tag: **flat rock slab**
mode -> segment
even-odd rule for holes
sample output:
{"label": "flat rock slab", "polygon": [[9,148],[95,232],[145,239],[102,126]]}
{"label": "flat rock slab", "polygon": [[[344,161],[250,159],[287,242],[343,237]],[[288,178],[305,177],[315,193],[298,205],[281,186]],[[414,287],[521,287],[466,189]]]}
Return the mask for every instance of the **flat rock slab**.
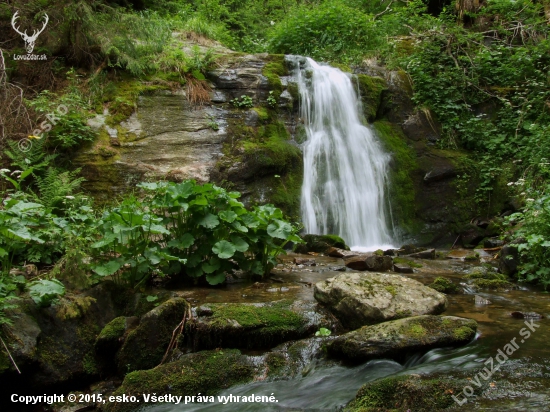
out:
{"label": "flat rock slab", "polygon": [[328,352],[331,356],[356,361],[364,362],[372,359],[387,358],[402,361],[409,355],[420,351],[424,351],[439,347],[458,346],[464,345],[471,341],[475,336],[478,324],[475,320],[451,316],[439,316],[425,315],[386,322],[376,325],[366,326],[338,337],[327,345]]}
{"label": "flat rock slab", "polygon": [[265,303],[241,303],[207,304],[193,309],[194,319],[188,323],[186,333],[189,345],[194,351],[199,350],[217,348],[231,348],[260,349],[271,348],[286,341],[304,338],[311,336],[322,327],[329,329],[334,332],[342,329],[338,320],[329,312],[320,305],[314,302],[282,300]]}
{"label": "flat rock slab", "polygon": [[360,273],[354,272],[347,272],[317,283],[314,289],[314,297],[331,311],[342,323],[346,328],[355,329],[364,326],[406,317],[430,314],[441,314],[448,304],[445,295],[426,286],[415,280],[396,274],[369,272]]}

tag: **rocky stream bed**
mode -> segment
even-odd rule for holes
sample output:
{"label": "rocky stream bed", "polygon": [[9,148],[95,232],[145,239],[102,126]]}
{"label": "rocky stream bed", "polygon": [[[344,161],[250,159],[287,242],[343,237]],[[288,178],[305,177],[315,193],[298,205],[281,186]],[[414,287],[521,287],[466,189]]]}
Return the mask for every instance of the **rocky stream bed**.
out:
{"label": "rocky stream bed", "polygon": [[[152,290],[146,294],[124,295],[113,285],[105,283],[83,294],[69,296],[50,308],[38,309],[22,303],[23,314],[16,318],[11,350],[23,373],[16,375],[5,358],[0,376],[5,383],[3,393],[29,393],[39,392],[117,395],[135,395],[142,403],[88,403],[41,406],[36,409],[69,412],[98,409],[111,412],[142,410],[152,411],[229,410],[317,411],[324,410],[374,411],[475,410],[549,410],[550,356],[548,324],[550,296],[537,288],[510,283],[497,273],[491,254],[480,249],[473,250],[431,251],[422,258],[407,256],[392,257],[370,254],[381,266],[392,260],[398,270],[412,273],[399,274],[392,271],[360,271],[349,269],[350,262],[358,260],[342,250],[343,258],[314,254],[283,256],[269,278],[257,282],[236,276],[226,286],[215,288],[202,286]],[[143,404],[143,394],[204,395],[213,402]],[[250,396],[274,396],[278,402],[219,404],[217,396]],[[314,336],[322,327],[332,331],[331,336]],[[424,285],[448,291],[457,290],[446,295]],[[167,346],[178,347],[164,357]],[[147,296],[155,296],[159,299],[148,303]],[[170,341],[182,331],[180,339]]]}

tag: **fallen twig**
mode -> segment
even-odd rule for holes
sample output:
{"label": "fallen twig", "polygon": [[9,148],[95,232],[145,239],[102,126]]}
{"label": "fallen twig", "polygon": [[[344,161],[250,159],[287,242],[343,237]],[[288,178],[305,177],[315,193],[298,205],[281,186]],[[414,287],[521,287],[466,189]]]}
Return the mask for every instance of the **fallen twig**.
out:
{"label": "fallen twig", "polygon": [[165,362],[169,355],[173,350],[177,348],[178,340],[178,336],[182,334],[184,330],[187,320],[192,318],[191,308],[189,304],[185,312],[182,320],[176,327],[173,331],[171,340],[166,351],[160,363],[161,366]]}
{"label": "fallen twig", "polygon": [[19,374],[21,374],[21,372],[18,367],[11,354],[7,346],[2,338],[0,336],[0,341],[1,341],[12,363]]}

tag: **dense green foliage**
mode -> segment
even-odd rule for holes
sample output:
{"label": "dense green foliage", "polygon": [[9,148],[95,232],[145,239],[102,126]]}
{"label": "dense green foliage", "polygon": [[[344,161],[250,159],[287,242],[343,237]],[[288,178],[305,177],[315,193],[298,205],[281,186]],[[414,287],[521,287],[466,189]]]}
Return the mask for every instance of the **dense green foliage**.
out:
{"label": "dense green foliage", "polygon": [[[509,220],[509,240],[522,235],[528,242],[522,245],[522,277],[548,284],[550,277],[548,218],[548,154],[550,150],[550,42],[548,38],[550,9],[549,0],[488,0],[478,7],[466,2],[393,1],[355,0],[179,0],[165,1],[49,0],[30,2],[16,1],[0,5],[0,28],[15,35],[2,46],[16,52],[23,46],[9,26],[14,10],[36,21],[47,11],[51,21],[35,50],[56,57],[35,74],[29,65],[8,61],[0,85],[4,91],[6,78],[41,79],[26,92],[26,110],[37,119],[46,139],[34,140],[32,150],[24,154],[8,142],[6,154],[13,169],[2,173],[4,193],[1,211],[0,255],[4,277],[12,267],[29,261],[39,265],[54,265],[51,276],[69,272],[74,279],[89,273],[88,257],[93,256],[95,273],[102,276],[118,273],[131,284],[138,285],[152,273],[186,272],[191,278],[205,276],[215,284],[232,265],[258,273],[268,270],[284,241],[293,238],[295,229],[285,225],[279,211],[268,208],[246,211],[232,195],[214,187],[192,185],[189,194],[173,184],[142,185],[143,198],[130,197],[100,214],[92,208],[92,201],[78,196],[81,180],[70,165],[70,153],[96,137],[86,122],[92,111],[100,111],[111,97],[118,96],[108,107],[114,120],[126,118],[133,109],[132,102],[113,88],[118,78],[140,77],[150,84],[186,83],[190,96],[208,94],[205,76],[217,59],[212,39],[238,51],[301,54],[358,68],[369,58],[408,73],[413,83],[414,102],[441,125],[442,137],[437,143],[442,149],[468,149],[475,157],[461,178],[473,177],[480,182],[476,198],[477,211],[489,210],[495,182],[510,182],[508,195],[514,196],[523,209]],[[276,108],[280,92],[276,83],[279,73],[268,64],[263,71],[273,88],[267,103]],[[13,279],[0,285],[0,300],[11,296],[21,285]],[[60,105],[70,107],[69,114],[42,126],[44,115],[58,112]],[[194,38],[202,47],[183,49],[178,38]],[[231,101],[236,107],[249,108],[252,102],[246,95]],[[170,209],[181,203],[189,206],[175,214]],[[222,217],[230,212],[239,216],[230,222]],[[62,78],[55,88],[49,77]],[[97,239],[98,229],[108,234],[101,240]],[[249,216],[254,227],[239,219]],[[195,203],[202,195],[207,204]],[[237,221],[247,232],[234,228]],[[247,151],[258,150],[248,142]],[[253,268],[251,261],[262,264]]]}

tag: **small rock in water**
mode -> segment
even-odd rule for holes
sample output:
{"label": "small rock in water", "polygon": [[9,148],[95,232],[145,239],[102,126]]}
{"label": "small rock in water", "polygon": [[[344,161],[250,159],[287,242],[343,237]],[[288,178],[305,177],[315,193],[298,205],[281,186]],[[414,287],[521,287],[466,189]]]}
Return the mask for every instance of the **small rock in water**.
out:
{"label": "small rock in water", "polygon": [[385,250],[383,253],[384,256],[396,256],[396,249],[387,249],[389,250]]}
{"label": "small rock in water", "polygon": [[488,300],[477,295],[475,295],[475,304],[478,305],[488,305],[492,303],[492,302]]}
{"label": "small rock in water", "polygon": [[398,264],[394,263],[393,268],[394,271],[398,273],[414,273],[413,268],[407,265],[402,264]]}
{"label": "small rock in water", "polygon": [[356,252],[350,251],[334,247],[330,247],[332,248],[327,249],[326,254],[331,257],[338,257],[336,258],[349,257],[356,256],[359,254]]}
{"label": "small rock in water", "polygon": [[435,249],[430,249],[423,251],[406,255],[412,258],[431,259],[435,259],[436,256]]}
{"label": "small rock in water", "polygon": [[265,290],[267,291],[265,292],[275,293],[280,291],[280,289],[278,288],[269,288]]}
{"label": "small rock in water", "polygon": [[511,313],[511,316],[518,319],[541,319],[544,317],[543,316],[537,313],[533,312],[522,312],[516,311]]}
{"label": "small rock in water", "polygon": [[316,262],[315,259],[299,258],[294,258],[294,260],[293,260],[296,265],[315,266],[316,266]]}
{"label": "small rock in water", "polygon": [[332,266],[328,267],[329,270],[334,271],[344,272],[346,271],[346,267],[344,266]]}

